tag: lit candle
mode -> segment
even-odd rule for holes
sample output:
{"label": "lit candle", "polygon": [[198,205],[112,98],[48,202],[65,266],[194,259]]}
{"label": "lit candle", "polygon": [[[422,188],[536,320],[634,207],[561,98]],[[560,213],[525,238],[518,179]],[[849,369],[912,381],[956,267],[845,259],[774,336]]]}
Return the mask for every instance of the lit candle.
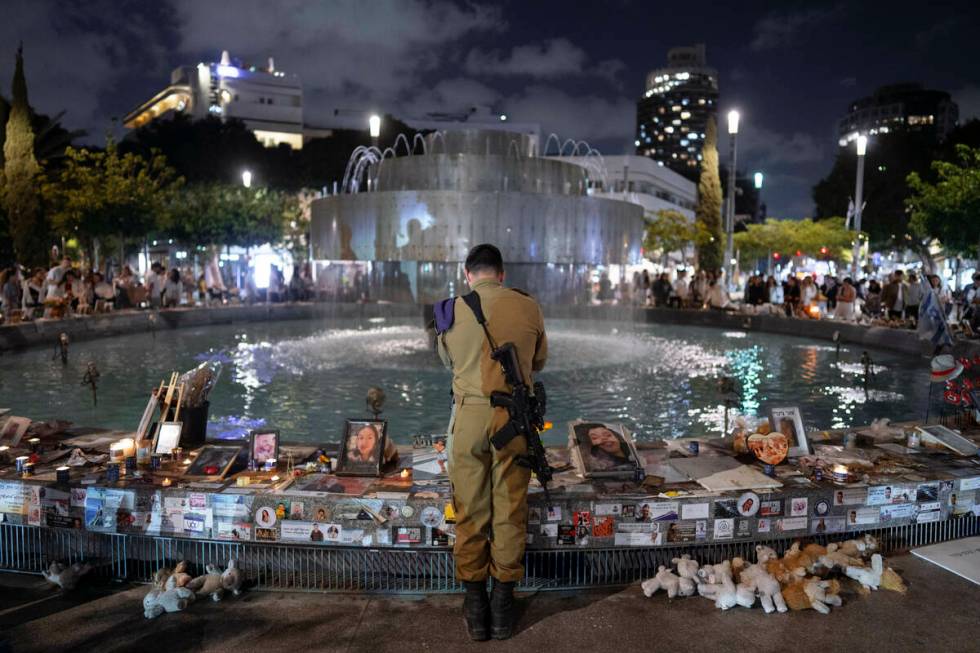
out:
{"label": "lit candle", "polygon": [[401,478],[406,479],[410,477],[411,476],[411,472],[410,470],[406,468],[401,471]]}
{"label": "lit candle", "polygon": [[124,445],[120,442],[115,442],[110,445],[110,460],[113,462],[122,462],[126,458]]}
{"label": "lit candle", "polygon": [[192,459],[190,458],[186,458],[183,462],[182,464],[185,465],[189,466],[192,462]]}
{"label": "lit candle", "polygon": [[4,463],[8,462],[8,458],[9,446],[5,445],[0,446],[0,463]]}
{"label": "lit candle", "polygon": [[265,461],[264,466],[264,471],[271,471],[276,469],[277,465],[277,459],[270,459]]}
{"label": "lit candle", "polygon": [[161,484],[164,487],[169,487],[172,483],[172,481],[168,478],[164,478]]}
{"label": "lit candle", "polygon": [[241,476],[236,479],[237,486],[242,487],[250,485],[250,477],[246,476]]}
{"label": "lit candle", "polygon": [[842,464],[835,464],[832,469],[833,480],[838,483],[847,483],[849,475],[847,466]]}
{"label": "lit candle", "polygon": [[271,477],[270,481],[274,483],[279,481],[280,479],[281,478],[277,475],[275,475]]}
{"label": "lit candle", "polygon": [[35,464],[31,462],[26,462],[23,466],[23,476],[33,476],[34,472]]}
{"label": "lit candle", "polygon": [[70,479],[70,468],[67,466],[61,466],[56,469],[56,479],[59,484],[67,484]]}
{"label": "lit candle", "polygon": [[118,441],[118,443],[122,446],[124,454],[124,458],[132,457],[136,456],[136,449],[137,449],[135,441],[133,438],[125,438]]}
{"label": "lit candle", "polygon": [[39,437],[29,438],[28,443],[30,451],[35,452],[39,451],[41,441]]}

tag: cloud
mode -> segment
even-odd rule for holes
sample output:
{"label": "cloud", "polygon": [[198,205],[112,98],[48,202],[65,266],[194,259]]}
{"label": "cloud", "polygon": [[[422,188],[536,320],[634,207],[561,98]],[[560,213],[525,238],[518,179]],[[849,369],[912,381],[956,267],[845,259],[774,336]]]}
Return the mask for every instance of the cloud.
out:
{"label": "cloud", "polygon": [[541,79],[583,75],[595,75],[614,80],[626,66],[622,61],[615,59],[604,60],[592,67],[588,66],[589,56],[584,50],[564,38],[547,39],[541,43],[515,46],[506,54],[500,51],[485,51],[474,49],[470,51],[464,64],[465,71],[472,75],[501,76],[526,76]]}
{"label": "cloud", "polygon": [[750,50],[761,51],[793,45],[803,40],[818,25],[827,21],[840,12],[838,7],[828,9],[814,9],[794,12],[790,11],[771,13],[761,19],[755,24],[753,40],[750,44]]}
{"label": "cloud", "polygon": [[[632,141],[635,128],[636,104],[631,98],[571,94],[556,88],[540,85],[531,85],[516,95],[503,99],[502,105],[509,117],[518,122],[541,122],[542,134],[555,133],[562,138],[584,139],[594,143],[601,141],[621,142],[625,144]],[[606,152],[617,154],[621,152]]]}
{"label": "cloud", "polygon": [[744,152],[748,160],[752,160],[757,166],[770,167],[789,164],[794,165],[822,162],[826,154],[826,146],[820,144],[811,134],[799,131],[788,133],[781,133],[747,122],[738,137],[739,152]]}
{"label": "cloud", "polygon": [[980,119],[980,86],[974,85],[967,85],[952,93],[953,98],[958,105],[959,111],[959,122],[963,123],[971,119],[977,118]]}

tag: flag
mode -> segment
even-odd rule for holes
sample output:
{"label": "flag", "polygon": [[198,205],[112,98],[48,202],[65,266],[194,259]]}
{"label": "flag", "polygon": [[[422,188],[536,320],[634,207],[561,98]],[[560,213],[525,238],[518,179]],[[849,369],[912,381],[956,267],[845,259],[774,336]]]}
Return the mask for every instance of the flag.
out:
{"label": "flag", "polygon": [[917,332],[920,338],[930,340],[934,347],[947,346],[952,345],[952,339],[945,315],[936,292],[928,282],[926,275],[923,275],[922,285],[923,293],[923,299],[919,307],[918,326]]}

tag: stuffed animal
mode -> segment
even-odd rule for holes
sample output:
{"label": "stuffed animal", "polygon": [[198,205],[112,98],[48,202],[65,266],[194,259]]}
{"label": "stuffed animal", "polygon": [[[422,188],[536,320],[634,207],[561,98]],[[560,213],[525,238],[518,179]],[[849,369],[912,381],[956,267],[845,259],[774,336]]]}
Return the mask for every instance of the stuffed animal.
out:
{"label": "stuffed animal", "polygon": [[175,612],[184,610],[189,604],[195,600],[195,595],[192,590],[182,587],[177,587],[175,579],[172,575],[166,582],[165,589],[161,590],[155,587],[149,591],[143,600],[144,616],[148,619],[153,619],[167,612]]}
{"label": "stuffed animal", "polygon": [[818,565],[828,571],[843,570],[850,566],[863,567],[865,562],[860,558],[855,558],[841,552],[838,543],[832,543],[827,546],[826,553],[818,558]]}
{"label": "stuffed animal", "polygon": [[766,614],[773,612],[774,609],[786,613],[787,607],[782,596],[779,582],[766,569],[765,563],[770,559],[767,550],[760,553],[760,549],[772,550],[760,545],[756,547],[759,562],[753,565],[744,566],[743,561],[738,590],[744,594],[751,593],[753,597],[757,596]]}
{"label": "stuffed animal", "polygon": [[[699,572],[699,577],[703,580],[711,580],[715,582],[702,582],[698,584],[698,591],[701,596],[713,600],[717,608],[726,610],[738,605],[745,607],[751,607],[755,600],[754,593],[750,598],[746,592],[739,592],[734,582],[732,575],[731,563],[727,560],[717,565],[704,565]],[[706,568],[710,570],[702,575]]]}
{"label": "stuffed animal", "polygon": [[185,587],[193,578],[190,574],[186,572],[187,566],[187,562],[182,560],[177,563],[173,571],[173,575],[176,579],[175,582],[177,587]]}
{"label": "stuffed animal", "polygon": [[690,596],[694,594],[697,588],[699,563],[691,559],[689,554],[685,554],[680,558],[673,558],[672,561],[677,567],[677,575],[680,577],[679,590],[679,596]]}
{"label": "stuffed animal", "polygon": [[221,573],[222,587],[225,591],[231,592],[234,596],[238,596],[241,592],[241,588],[244,581],[244,574],[238,567],[237,562],[233,559],[229,559],[227,569]]}
{"label": "stuffed animal", "polygon": [[667,592],[668,598],[673,599],[678,595],[681,579],[663,565],[658,568],[658,572],[654,577],[644,581],[641,585],[643,592],[646,597],[650,597],[659,590],[663,590]]}
{"label": "stuffed animal", "polygon": [[845,571],[845,575],[861,583],[862,587],[877,590],[881,583],[883,571],[883,560],[880,554],[874,553],[871,559],[871,568],[850,566],[846,567]]}
{"label": "stuffed animal", "polygon": [[837,550],[845,555],[856,558],[867,558],[878,550],[878,542],[871,534],[865,534],[863,538],[849,540],[839,544]]}
{"label": "stuffed animal", "polygon": [[218,568],[210,564],[206,566],[206,574],[193,579],[187,583],[186,588],[193,591],[199,596],[203,596],[210,595],[213,601],[219,601],[223,598],[224,590],[222,580],[222,572],[217,569]]}
{"label": "stuffed animal", "polygon": [[776,557],[774,551],[768,547],[763,547],[764,551],[760,554],[760,550],[757,546],[757,554],[766,560],[765,564],[767,572],[777,579],[784,586],[798,581],[806,575],[806,568],[812,563],[812,559],[800,551],[798,542],[794,542],[782,558]]}
{"label": "stuffed animal", "polygon": [[63,590],[69,591],[75,588],[82,577],[94,568],[86,562],[77,562],[67,567],[63,564],[59,562],[52,562],[48,570],[42,571],[43,577],[49,582],[60,587]]}
{"label": "stuffed animal", "polygon": [[823,614],[830,613],[830,605],[841,606],[841,600],[837,594],[839,590],[839,583],[835,581],[812,578],[796,580],[782,589],[782,595],[787,606],[794,610],[803,610],[811,608]]}
{"label": "stuffed animal", "polygon": [[899,574],[889,567],[884,569],[880,583],[880,588],[883,589],[894,591],[904,594],[907,592],[907,587]]}
{"label": "stuffed animal", "polygon": [[172,573],[172,571],[168,568],[160,568],[154,573],[153,582],[153,587],[161,592],[165,590],[165,586]]}

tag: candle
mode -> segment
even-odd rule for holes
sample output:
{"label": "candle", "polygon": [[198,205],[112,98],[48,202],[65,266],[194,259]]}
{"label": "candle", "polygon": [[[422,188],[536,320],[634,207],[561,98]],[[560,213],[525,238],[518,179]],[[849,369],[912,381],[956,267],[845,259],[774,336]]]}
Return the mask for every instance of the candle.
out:
{"label": "candle", "polygon": [[35,464],[31,462],[26,462],[23,466],[23,476],[33,476],[34,472]]}
{"label": "candle", "polygon": [[405,479],[410,478],[411,474],[410,470],[406,468],[401,471],[401,478]]}
{"label": "candle", "polygon": [[191,458],[187,458],[181,463],[184,465],[188,466],[192,463],[192,459]]}
{"label": "candle", "polygon": [[162,482],[162,486],[165,487],[169,487],[172,483],[172,481],[168,478],[164,478]]}
{"label": "candle", "polygon": [[39,451],[41,442],[39,437],[29,438],[28,443],[30,451],[35,452]]}
{"label": "candle", "polygon": [[277,475],[275,475],[271,477],[270,481],[274,483],[279,481],[280,479],[281,478]]}
{"label": "candle", "polygon": [[110,461],[115,462],[122,462],[126,458],[124,445],[120,442],[115,442],[110,445]]}
{"label": "candle", "polygon": [[118,441],[118,442],[123,448],[125,458],[131,457],[136,455],[136,449],[137,449],[135,441],[133,438],[125,438]]}
{"label": "candle", "polygon": [[835,464],[832,469],[833,480],[838,483],[847,483],[849,474],[847,466],[842,464]]}
{"label": "candle", "polygon": [[0,463],[7,463],[8,459],[9,446],[5,445],[0,446]]}
{"label": "candle", "polygon": [[134,473],[137,469],[137,460],[136,456],[128,456],[125,460],[125,471],[128,473]]}
{"label": "candle", "polygon": [[18,473],[22,473],[24,469],[25,464],[27,464],[29,460],[29,456],[18,456],[15,461],[16,465],[16,470]]}
{"label": "candle", "polygon": [[264,471],[272,471],[276,469],[277,461],[276,459],[270,459],[265,461],[264,466]]}
{"label": "candle", "polygon": [[110,462],[106,468],[106,478],[107,482],[113,483],[118,481],[120,473],[120,468],[119,464],[114,462]]}
{"label": "candle", "polygon": [[67,484],[70,479],[70,468],[67,466],[61,466],[56,469],[56,479],[59,484]]}
{"label": "candle", "polygon": [[240,487],[244,487],[250,485],[250,477],[246,476],[241,476],[236,479],[236,484]]}

